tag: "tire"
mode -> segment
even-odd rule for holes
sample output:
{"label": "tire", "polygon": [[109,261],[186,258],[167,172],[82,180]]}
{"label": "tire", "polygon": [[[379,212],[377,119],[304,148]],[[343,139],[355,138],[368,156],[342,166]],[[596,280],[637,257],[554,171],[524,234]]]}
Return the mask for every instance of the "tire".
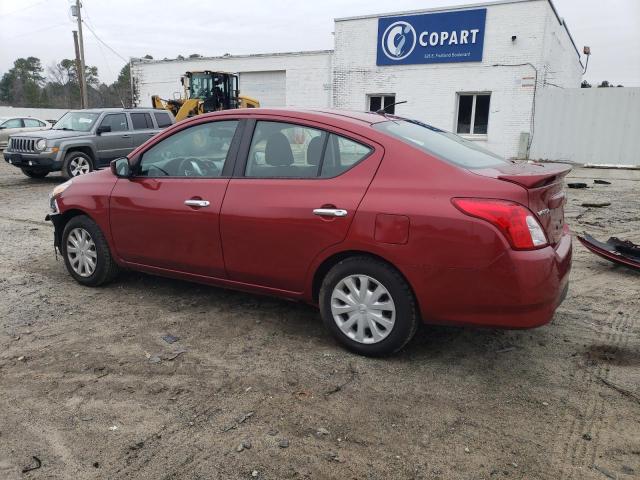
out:
{"label": "tire", "polygon": [[[414,337],[418,324],[418,317],[416,301],[410,287],[400,273],[392,266],[382,261],[367,256],[359,256],[345,259],[334,266],[323,279],[319,297],[320,310],[323,322],[337,340],[351,351],[367,356],[381,356],[393,354],[402,349]],[[362,301],[355,296],[349,285],[364,294],[363,286],[366,282],[366,290],[375,295],[369,309],[366,298]],[[337,307],[336,314],[345,329],[340,328],[331,305]],[[349,307],[353,310],[347,314],[337,311],[342,307]],[[350,329],[348,324],[354,321],[349,313],[356,316],[355,323]],[[350,304],[341,299],[350,296]],[[374,320],[373,315],[382,316],[381,320]],[[367,315],[364,321],[358,320],[363,314]],[[385,320],[384,325],[377,322]],[[338,292],[341,288],[343,295]]]}
{"label": "tire", "polygon": [[[64,259],[66,268],[73,278],[79,283],[86,286],[96,287],[107,283],[115,278],[119,271],[119,267],[114,261],[108,245],[104,236],[97,224],[91,219],[83,214],[70,219],[63,231],[61,242],[61,253]],[[93,258],[93,269],[85,267],[91,263]],[[87,253],[83,255],[79,254],[83,249]],[[86,243],[78,242],[84,238]],[[83,263],[85,258],[89,263]],[[71,250],[75,247],[75,252]]]}
{"label": "tire", "polygon": [[94,170],[94,163],[90,156],[80,151],[73,151],[66,154],[62,167],[62,176],[67,179],[88,173]]}
{"label": "tire", "polygon": [[23,174],[30,178],[39,179],[46,177],[50,172],[49,170],[38,169],[30,168],[21,168]]}

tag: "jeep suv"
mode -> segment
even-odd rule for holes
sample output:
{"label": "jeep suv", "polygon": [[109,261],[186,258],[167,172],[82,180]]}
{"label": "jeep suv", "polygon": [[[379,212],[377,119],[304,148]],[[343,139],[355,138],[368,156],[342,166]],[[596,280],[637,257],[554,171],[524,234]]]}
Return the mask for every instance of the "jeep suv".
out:
{"label": "jeep suv", "polygon": [[60,118],[50,130],[32,132],[11,136],[4,154],[5,161],[21,169],[24,174],[32,178],[42,178],[52,171],[61,171],[64,177],[69,178],[78,176],[107,165],[113,159],[125,156],[138,146],[163,129],[175,123],[173,115],[165,110],[137,108],[133,109],[110,108],[70,111]]}

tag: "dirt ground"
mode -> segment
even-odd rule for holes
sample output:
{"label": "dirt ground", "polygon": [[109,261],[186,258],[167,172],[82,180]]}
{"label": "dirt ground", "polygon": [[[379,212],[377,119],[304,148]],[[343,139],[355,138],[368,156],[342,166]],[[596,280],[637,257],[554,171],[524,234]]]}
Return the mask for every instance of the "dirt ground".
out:
{"label": "dirt ground", "polygon": [[[52,227],[44,221],[49,191],[62,180],[57,174],[40,181],[30,179],[1,161],[0,176],[0,478],[61,479],[324,479],[619,479],[640,478],[640,274],[599,259],[575,242],[570,294],[549,326],[527,331],[424,327],[400,356],[377,360],[355,356],[338,347],[324,330],[317,311],[304,305],[128,272],[106,287],[92,290],[76,284],[53,254]],[[640,242],[640,171],[575,169],[570,180],[589,183],[588,190],[568,190],[567,218],[574,232],[588,231],[601,240],[613,235]],[[582,208],[582,201],[609,198],[611,207]],[[608,178],[612,185],[593,185],[593,178]],[[172,345],[161,339],[167,333],[180,338]]]}

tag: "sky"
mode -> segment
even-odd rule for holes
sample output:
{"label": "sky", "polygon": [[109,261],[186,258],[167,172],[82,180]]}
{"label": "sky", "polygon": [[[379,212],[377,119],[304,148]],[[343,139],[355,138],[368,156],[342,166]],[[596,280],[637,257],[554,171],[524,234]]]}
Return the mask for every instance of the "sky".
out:
{"label": "sky", "polygon": [[[89,28],[84,28],[85,57],[87,64],[98,66],[100,80],[111,84],[129,57],[140,57],[149,54],[158,59],[198,53],[204,56],[333,49],[333,19],[348,16],[480,3],[473,0],[395,0],[391,1],[369,0],[236,0],[232,2],[193,0],[83,0],[83,15]],[[564,18],[579,50],[585,45],[590,46],[592,54],[585,77],[592,85],[603,80],[627,86],[640,86],[640,0],[553,0],[559,15]],[[45,69],[64,58],[74,58],[72,32],[76,21],[69,15],[71,0],[0,0],[0,75],[10,69],[15,58],[31,56],[40,58]],[[103,43],[99,42],[91,29]]]}

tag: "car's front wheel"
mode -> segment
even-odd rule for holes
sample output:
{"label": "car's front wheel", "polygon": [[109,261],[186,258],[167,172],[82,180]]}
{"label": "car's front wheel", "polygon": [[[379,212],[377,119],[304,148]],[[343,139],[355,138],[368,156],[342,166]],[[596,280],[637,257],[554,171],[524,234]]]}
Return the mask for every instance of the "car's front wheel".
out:
{"label": "car's front wheel", "polygon": [[31,178],[35,178],[38,179],[46,177],[50,171],[45,169],[29,168],[21,168],[23,174]]}
{"label": "car's front wheel", "polygon": [[78,151],[73,151],[66,154],[62,167],[62,175],[67,179],[86,174],[94,170],[93,160],[85,153]]}
{"label": "car's front wheel", "polygon": [[418,314],[415,300],[409,285],[397,270],[385,262],[369,257],[360,256],[347,258],[334,266],[325,277],[321,287],[319,300],[321,313],[324,323],[336,338],[349,349],[357,353],[370,356],[378,356],[392,354],[403,348],[414,336],[418,323]]}
{"label": "car's front wheel", "polygon": [[113,258],[106,240],[98,225],[91,219],[83,214],[69,220],[63,231],[61,242],[61,251],[68,271],[77,282],[89,286],[99,286],[113,279],[118,274],[118,267]]}

